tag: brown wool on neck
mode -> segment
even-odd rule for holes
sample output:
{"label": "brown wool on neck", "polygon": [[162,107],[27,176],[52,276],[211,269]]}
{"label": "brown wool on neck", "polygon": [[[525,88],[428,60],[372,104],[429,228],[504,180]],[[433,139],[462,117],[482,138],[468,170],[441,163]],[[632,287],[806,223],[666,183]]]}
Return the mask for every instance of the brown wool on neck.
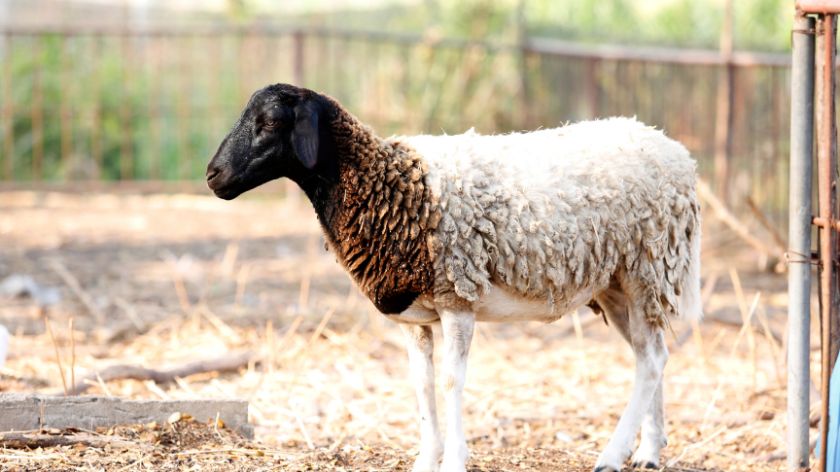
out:
{"label": "brown wool on neck", "polygon": [[421,294],[432,292],[434,277],[428,240],[439,219],[439,213],[426,182],[427,170],[422,158],[414,149],[396,139],[382,139],[335,103],[336,114],[330,126],[338,154],[339,182],[332,196],[334,208],[327,221],[322,221],[330,244],[340,260],[362,290],[382,313],[391,314],[402,312]]}

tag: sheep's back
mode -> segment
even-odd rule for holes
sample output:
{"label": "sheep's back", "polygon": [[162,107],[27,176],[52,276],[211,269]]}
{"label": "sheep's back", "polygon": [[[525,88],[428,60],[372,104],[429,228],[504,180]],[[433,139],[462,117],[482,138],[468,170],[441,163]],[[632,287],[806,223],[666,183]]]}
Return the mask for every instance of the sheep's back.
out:
{"label": "sheep's back", "polygon": [[442,214],[440,223],[429,241],[436,271],[435,296],[439,301],[456,300],[475,302],[493,283],[502,284],[524,296],[547,299],[551,304],[571,299],[582,290],[600,291],[619,270],[632,276],[651,301],[647,309],[652,321],[661,321],[665,312],[673,311],[689,263],[689,240],[699,223],[697,201],[694,192],[695,164],[684,147],[658,131],[632,119],[614,118],[525,133],[481,137],[472,131],[456,136],[421,136],[404,139],[421,154],[428,164],[428,182]]}

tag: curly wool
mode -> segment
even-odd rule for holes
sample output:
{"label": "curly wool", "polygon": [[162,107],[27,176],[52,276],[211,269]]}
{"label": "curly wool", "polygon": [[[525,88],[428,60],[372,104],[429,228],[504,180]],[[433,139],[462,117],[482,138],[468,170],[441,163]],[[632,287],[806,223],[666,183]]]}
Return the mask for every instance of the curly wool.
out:
{"label": "curly wool", "polygon": [[335,114],[331,121],[331,131],[339,156],[339,182],[331,198],[331,209],[322,222],[333,250],[364,293],[384,313],[397,313],[406,309],[418,295],[430,292],[433,286],[434,276],[427,245],[428,233],[435,228],[440,218],[425,180],[427,169],[425,162],[413,149],[397,139],[382,139],[334,102]]}
{"label": "curly wool", "polygon": [[427,181],[440,208],[441,222],[429,236],[435,275],[433,296],[438,304],[468,304],[476,302],[494,283],[527,298],[547,300],[552,308],[588,291],[594,296],[608,287],[613,276],[641,297],[640,302],[650,323],[661,325],[667,323],[666,316],[678,312],[680,292],[687,289],[693,244],[700,244],[699,206],[695,193],[696,165],[683,146],[633,119],[615,118],[520,134],[482,136],[471,131],[459,136],[419,136],[406,139],[423,157],[428,166]]}

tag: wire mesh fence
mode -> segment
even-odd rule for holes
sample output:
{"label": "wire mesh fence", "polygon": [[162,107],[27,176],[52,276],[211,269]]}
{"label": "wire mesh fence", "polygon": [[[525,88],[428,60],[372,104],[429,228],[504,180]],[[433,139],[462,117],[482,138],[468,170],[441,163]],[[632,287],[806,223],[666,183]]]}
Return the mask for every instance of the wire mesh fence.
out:
{"label": "wire mesh fence", "polygon": [[787,203],[787,148],[789,71],[785,55],[738,54],[726,60],[713,51],[584,46],[534,38],[523,45],[381,33],[328,30],[247,29],[234,26],[184,30],[76,29],[7,29],[0,32],[0,181],[201,180],[205,163],[253,91],[269,83],[293,82],[330,94],[383,134],[458,133],[472,127],[483,133],[556,126],[569,121],[615,115],[634,115],[684,143],[698,160],[701,175],[714,183],[716,95],[720,67],[732,70],[732,120],[728,129],[730,174],[726,182],[736,202],[749,195],[777,225],[784,228]]}

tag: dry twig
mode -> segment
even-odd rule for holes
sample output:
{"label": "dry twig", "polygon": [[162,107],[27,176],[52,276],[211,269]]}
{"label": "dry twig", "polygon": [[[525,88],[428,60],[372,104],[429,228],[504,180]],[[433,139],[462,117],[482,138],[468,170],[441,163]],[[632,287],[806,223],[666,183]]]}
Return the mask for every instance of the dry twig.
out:
{"label": "dry twig", "polygon": [[56,339],[52,330],[49,318],[45,316],[44,319],[45,327],[55,351],[56,361],[59,370],[63,388],[65,395],[67,395],[68,391],[66,379],[63,367],[61,360],[61,356]]}
{"label": "dry twig", "polygon": [[[71,317],[68,321],[68,329],[70,337],[71,348],[71,352],[70,373],[71,380],[70,384],[75,386],[75,372],[76,360],[75,337],[73,327],[73,323],[74,319]],[[65,391],[66,393],[66,386]]]}
{"label": "dry twig", "polygon": [[103,324],[106,318],[102,311],[96,305],[91,297],[81,286],[78,280],[66,267],[59,259],[51,259],[49,263],[54,272],[59,276],[85,307],[88,312],[94,317],[98,324]]}
{"label": "dry twig", "polygon": [[59,446],[71,446],[80,444],[91,447],[102,448],[107,446],[114,447],[134,448],[138,447],[138,443],[129,441],[116,437],[83,433],[68,435],[61,435],[34,433],[9,432],[0,434],[0,446],[7,448],[18,449],[28,449],[43,448]]}
{"label": "dry twig", "polygon": [[185,364],[179,367],[162,370],[157,370],[135,365],[115,365],[87,375],[71,388],[68,393],[72,395],[77,395],[87,391],[96,380],[105,381],[123,379],[150,380],[159,384],[171,382],[177,377],[185,377],[200,373],[233,371],[247,365],[253,358],[253,352],[247,351],[228,355],[204,361],[197,361]]}
{"label": "dry twig", "polygon": [[787,251],[787,246],[784,239],[775,226],[770,221],[754,200],[749,196],[746,197],[746,202],[751,211],[759,222],[771,236],[778,250],[785,252]]}
{"label": "dry twig", "polygon": [[779,250],[769,246],[764,242],[752,234],[749,230],[713,193],[709,188],[707,183],[700,179],[697,183],[697,192],[699,197],[707,203],[709,207],[713,210],[718,219],[731,229],[737,235],[748,244],[762,254],[773,257],[780,260],[784,255],[784,250]]}

